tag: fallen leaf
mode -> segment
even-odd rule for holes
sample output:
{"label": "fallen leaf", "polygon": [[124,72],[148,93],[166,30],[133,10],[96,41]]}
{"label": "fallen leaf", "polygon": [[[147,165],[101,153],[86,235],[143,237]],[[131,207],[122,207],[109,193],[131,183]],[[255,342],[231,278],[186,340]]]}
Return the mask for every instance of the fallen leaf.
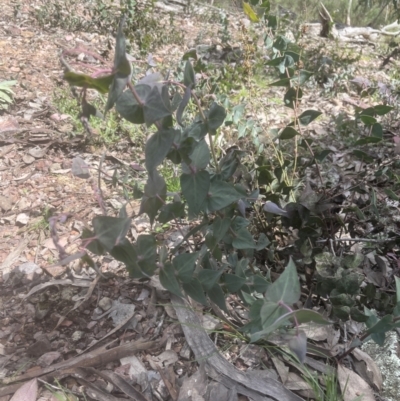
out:
{"label": "fallen leaf", "polygon": [[375,401],[374,393],[368,383],[353,371],[341,365],[338,365],[338,379],[339,383],[343,396],[343,401],[354,401],[358,397],[363,401]]}
{"label": "fallen leaf", "polygon": [[383,379],[380,371],[378,367],[374,361],[367,353],[363,351],[358,348],[355,348],[352,352],[356,359],[360,361],[364,361],[366,365],[367,373],[371,381],[378,391],[382,390]]}
{"label": "fallen leaf", "polygon": [[37,380],[33,379],[28,382],[22,385],[16,392],[13,396],[10,401],[36,401],[38,389]]}

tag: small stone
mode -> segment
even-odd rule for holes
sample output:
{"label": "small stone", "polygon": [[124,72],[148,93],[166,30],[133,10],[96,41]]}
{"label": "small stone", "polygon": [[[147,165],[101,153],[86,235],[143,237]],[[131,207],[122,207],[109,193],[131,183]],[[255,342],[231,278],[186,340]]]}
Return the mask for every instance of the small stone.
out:
{"label": "small stone", "polygon": [[11,203],[10,198],[4,196],[0,196],[0,209],[6,212],[10,210],[11,210],[12,206],[12,201]]}
{"label": "small stone", "polygon": [[29,221],[29,216],[27,214],[23,213],[17,215],[16,222],[17,225],[21,226],[25,226]]}
{"label": "small stone", "polygon": [[50,171],[56,171],[61,169],[61,164],[59,163],[53,163],[50,167]]}
{"label": "small stone", "polygon": [[29,155],[25,155],[22,157],[22,161],[23,160],[25,164],[32,164],[35,160],[35,158],[33,156]]}
{"label": "small stone", "polygon": [[99,307],[104,311],[106,311],[110,309],[112,305],[112,300],[106,296],[99,301]]}
{"label": "small stone", "polygon": [[88,323],[87,328],[88,329],[90,330],[91,329],[95,326],[96,326],[97,322],[96,321],[92,321]]}
{"label": "small stone", "polygon": [[78,341],[84,337],[84,332],[80,331],[75,331],[72,335],[71,339],[72,339],[73,342],[77,342]]}
{"label": "small stone", "polygon": [[24,274],[28,276],[30,275],[37,274],[39,275],[42,274],[42,270],[38,265],[33,262],[27,262],[22,264],[15,269]]}
{"label": "small stone", "polygon": [[37,358],[43,355],[51,350],[51,344],[49,340],[48,340],[46,336],[42,336],[40,339],[30,346],[27,350],[27,354],[33,357]]}
{"label": "small stone", "polygon": [[32,148],[28,151],[29,155],[35,158],[35,159],[42,158],[44,156],[45,152],[44,150],[38,147],[33,147],[35,148]]}
{"label": "small stone", "polygon": [[32,262],[27,262],[22,264],[14,269],[14,273],[15,273],[17,278],[18,276],[23,284],[28,284],[33,281],[38,279],[43,273],[42,269],[39,266]]}
{"label": "small stone", "polygon": [[44,354],[39,358],[37,362],[39,366],[44,367],[42,368],[46,367],[50,366],[50,365],[61,357],[61,353],[56,351],[51,351]]}

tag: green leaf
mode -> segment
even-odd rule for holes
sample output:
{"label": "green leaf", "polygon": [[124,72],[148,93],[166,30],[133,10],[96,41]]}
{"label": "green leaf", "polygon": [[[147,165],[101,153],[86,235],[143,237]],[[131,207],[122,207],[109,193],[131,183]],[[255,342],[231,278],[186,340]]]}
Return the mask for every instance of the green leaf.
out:
{"label": "green leaf", "polygon": [[191,86],[187,86],[183,97],[178,106],[176,114],[176,119],[179,125],[182,126],[183,126],[182,118],[183,114],[183,113],[191,98],[192,92]]}
{"label": "green leaf", "polygon": [[288,108],[294,109],[296,104],[302,99],[303,93],[301,89],[299,88],[297,89],[292,87],[287,90],[287,91],[284,96],[284,102],[285,106],[290,107]]}
{"label": "green leaf", "polygon": [[381,116],[386,114],[393,110],[394,107],[385,105],[376,105],[378,106],[374,106],[374,110],[376,114]]}
{"label": "green leaf", "polygon": [[239,249],[252,249],[256,248],[256,245],[252,235],[251,234],[248,230],[247,228],[243,227],[235,233],[235,237],[233,239],[232,244],[234,248]]}
{"label": "green leaf", "polygon": [[360,150],[354,150],[353,149],[352,154],[363,161],[368,163],[372,163],[374,160],[375,159],[368,154]]}
{"label": "green leaf", "polygon": [[172,202],[174,203],[169,203],[162,206],[160,213],[158,217],[158,221],[163,224],[164,224],[174,219],[180,218],[184,218],[185,216],[185,207],[184,203],[180,202]]}
{"label": "green leaf", "polygon": [[322,113],[316,110],[306,110],[298,118],[301,125],[306,126],[309,124],[321,115]]}
{"label": "green leaf", "polygon": [[221,241],[229,229],[231,225],[231,219],[226,217],[226,218],[221,219],[218,215],[214,220],[213,225],[212,223],[213,234],[217,241],[217,242]]}
{"label": "green leaf", "polygon": [[96,237],[105,248],[109,251],[111,251],[113,247],[119,244],[125,237],[130,228],[131,220],[130,218],[119,218],[108,216],[96,216],[92,222],[94,230]]}
{"label": "green leaf", "polygon": [[259,18],[257,14],[253,9],[249,3],[245,2],[243,2],[243,8],[244,12],[249,18],[252,22],[259,22]]}
{"label": "green leaf", "polygon": [[368,115],[362,115],[361,114],[360,119],[365,125],[369,126],[374,124],[378,121],[373,117]]}
{"label": "green leaf", "polygon": [[208,211],[212,212],[220,210],[230,205],[240,199],[243,196],[234,188],[233,184],[223,181],[213,180],[208,191],[207,202]]}
{"label": "green leaf", "polygon": [[284,271],[276,281],[271,284],[267,290],[266,294],[266,298],[271,301],[277,303],[282,302],[288,305],[292,305],[300,299],[300,285],[296,268],[294,263],[291,258]]}
{"label": "green leaf", "polygon": [[173,268],[172,264],[167,262],[164,267],[160,270],[159,276],[160,282],[163,286],[165,288],[172,293],[180,297],[183,297],[179,284],[175,276],[174,268]]}
{"label": "green leaf", "polygon": [[383,129],[381,124],[379,123],[374,123],[371,130],[371,136],[381,138],[379,139],[383,139]]}
{"label": "green leaf", "polygon": [[72,86],[82,87],[85,88],[94,89],[103,94],[107,93],[111,84],[112,84],[114,78],[114,74],[96,78],[93,78],[88,75],[74,72],[73,71],[69,71],[65,73],[63,78]]}
{"label": "green leaf", "polygon": [[315,155],[315,159],[321,162],[331,153],[333,153],[333,151],[328,149],[326,149],[316,154]]}
{"label": "green leaf", "polygon": [[201,269],[198,274],[198,279],[201,284],[206,291],[207,291],[214,287],[222,273],[222,270]]}
{"label": "green leaf", "polygon": [[209,129],[213,132],[215,132],[223,123],[226,117],[226,113],[225,108],[221,106],[214,102],[213,102],[207,114],[208,118],[207,117],[208,125]]}
{"label": "green leaf", "polygon": [[308,309],[300,309],[295,311],[290,315],[296,318],[299,324],[311,322],[318,324],[325,325],[329,325],[333,323],[327,320],[320,314],[312,310]]}
{"label": "green leaf", "polygon": [[396,293],[396,300],[398,304],[400,301],[400,278],[396,276],[395,277]]}
{"label": "green leaf", "polygon": [[384,190],[386,195],[391,199],[395,201],[399,201],[400,199],[390,188],[385,188]]}
{"label": "green leaf", "polygon": [[207,306],[207,301],[202,287],[198,279],[196,278],[192,278],[192,280],[188,283],[183,283],[182,286],[186,294],[196,301],[204,305],[205,306]]}
{"label": "green leaf", "polygon": [[[393,310],[393,316],[397,318],[400,317],[400,302],[397,302]],[[399,327],[399,321],[397,321],[395,327]],[[397,288],[396,289],[397,291]]]}
{"label": "green leaf", "polygon": [[218,242],[214,236],[209,233],[208,233],[205,238],[205,243],[208,248],[216,260],[221,261],[222,257],[222,253],[221,250],[218,245]]}
{"label": "green leaf", "polygon": [[235,275],[233,274],[224,274],[223,278],[226,286],[228,290],[228,292],[233,293],[234,293],[240,290],[246,282],[246,279]]}
{"label": "green leaf", "polygon": [[8,104],[12,103],[12,98],[7,94],[3,91],[0,91],[0,99],[1,99],[6,103],[10,103]]}
{"label": "green leaf", "polygon": [[117,35],[116,42],[114,61],[114,70],[115,72],[113,81],[110,90],[109,90],[107,102],[105,108],[105,114],[113,107],[115,103],[122,93],[128,82],[129,82],[132,71],[131,65],[127,58],[126,53],[126,47],[125,38],[123,32],[123,27],[125,23],[125,17],[123,17],[120,22]]}
{"label": "green leaf", "polygon": [[193,151],[190,155],[191,165],[193,168],[194,166],[196,170],[200,170],[204,169],[208,166],[210,159],[210,151],[207,143],[203,138],[202,140],[198,142]]}
{"label": "green leaf", "polygon": [[137,262],[137,254],[135,246],[131,244],[131,242],[125,238],[121,243],[113,248],[110,252],[111,256],[115,258],[115,259],[124,263],[131,277],[138,279],[145,278],[146,276],[141,270]]}
{"label": "green leaf", "polygon": [[350,315],[353,320],[357,322],[361,322],[363,323],[367,321],[369,317],[364,314],[357,309],[356,307],[352,307],[351,309],[350,307]]}
{"label": "green leaf", "polygon": [[137,239],[136,244],[137,256],[138,264],[143,272],[149,277],[153,275],[157,267],[156,265],[157,253],[157,245],[154,236],[150,235],[140,235]]}
{"label": "green leaf", "polygon": [[[385,333],[393,328],[393,316],[391,315],[386,315],[375,324],[371,327],[369,327],[365,334],[370,334],[368,335],[375,334],[381,334],[381,335]],[[383,343],[381,344],[377,343],[380,345],[383,345]],[[372,337],[374,341],[376,340]]]}
{"label": "green leaf", "polygon": [[201,210],[205,200],[208,194],[210,186],[210,176],[208,172],[203,170],[196,173],[190,174],[181,174],[180,180],[182,192],[187,201],[189,207],[189,211],[194,215],[198,215]]}
{"label": "green leaf", "polygon": [[16,85],[17,83],[17,81],[15,80],[10,80],[8,81],[1,81],[0,84],[0,90],[3,91],[9,91],[13,93],[10,88],[12,86]]}
{"label": "green leaf", "polygon": [[[365,315],[369,317],[365,324],[368,328],[372,328],[373,327],[377,324],[379,320],[375,313],[369,310],[369,309],[364,306],[364,311]],[[379,331],[371,334],[371,338],[379,345],[383,347],[385,339],[386,335],[385,332]]]}
{"label": "green leaf", "polygon": [[285,78],[271,83],[270,82],[269,86],[288,87],[290,86],[290,84],[291,78]]}
{"label": "green leaf", "polygon": [[275,323],[275,321],[287,311],[281,306],[274,302],[270,302],[266,301],[263,305],[260,311],[261,322],[262,326],[264,329],[271,325],[271,324]]}
{"label": "green leaf", "polygon": [[[137,99],[130,89],[123,92],[116,100],[116,109],[121,116],[127,120],[135,124],[139,124],[146,123],[148,126],[155,122],[171,115],[172,113],[170,106],[166,100],[164,100],[162,93],[160,93],[160,87],[156,85],[152,86],[147,84],[136,84],[134,88]],[[163,86],[161,90],[162,92],[168,89]]]}
{"label": "green leaf", "polygon": [[301,86],[309,80],[314,74],[312,72],[304,70],[300,70],[297,76],[297,73],[292,79],[292,83]]}
{"label": "green leaf", "polygon": [[207,290],[207,294],[211,301],[215,303],[218,307],[227,313],[228,313],[228,310],[226,306],[225,298],[224,293],[219,284],[215,284],[211,289]]}
{"label": "green leaf", "polygon": [[253,278],[253,286],[255,291],[262,294],[266,292],[268,288],[271,284],[271,282],[270,282],[260,275],[253,275],[252,280]]}
{"label": "green leaf", "polygon": [[81,103],[82,111],[82,117],[84,117],[88,119],[92,116],[100,119],[104,119],[104,115],[94,106],[86,101],[86,99],[82,99]]}
{"label": "green leaf", "polygon": [[151,136],[147,141],[145,149],[145,160],[146,168],[149,173],[152,173],[155,168],[162,163],[164,159],[167,155],[171,147],[177,131],[173,129],[164,130],[158,131]]}
{"label": "green leaf", "polygon": [[269,239],[268,239],[264,233],[261,233],[258,239],[257,244],[255,249],[258,251],[260,251],[266,248],[270,243]]}
{"label": "green leaf", "polygon": [[290,312],[286,312],[285,308],[273,302],[265,302],[260,311],[260,313],[263,330],[255,333],[251,337],[251,342],[257,341],[261,338],[266,336],[276,330],[280,327],[286,324],[289,319],[295,321],[295,317],[299,323],[315,322],[315,323],[327,325],[332,323],[323,318],[321,315],[314,311],[304,309]]}
{"label": "green leaf", "polygon": [[194,253],[184,253],[179,255],[174,258],[172,262],[175,269],[177,271],[178,277],[181,281],[187,283],[191,281],[195,268],[195,264],[199,254],[199,251]]}
{"label": "green leaf", "polygon": [[[142,124],[145,122],[143,108],[143,104],[139,104],[133,94],[130,90],[125,90],[121,95],[116,102],[116,109],[119,114],[126,120],[135,124]],[[136,85],[134,88],[139,98],[143,102],[150,92],[150,86],[146,85]]]}
{"label": "green leaf", "polygon": [[182,55],[182,60],[189,60],[187,59],[192,58],[196,60],[198,59],[197,53],[196,49],[193,48],[184,53],[183,57]]}
{"label": "green leaf", "polygon": [[90,241],[83,241],[83,245],[91,252],[97,255],[103,255],[105,251],[104,250],[103,246],[99,240],[95,239],[95,234],[91,231],[88,229],[84,227],[82,233],[81,240],[90,239]]}
{"label": "green leaf", "polygon": [[374,143],[378,143],[382,141],[382,138],[377,137],[373,136],[369,136],[369,137],[362,138],[357,140],[354,144],[354,146],[366,145],[367,144]]}
{"label": "green leaf", "polygon": [[184,85],[187,87],[194,88],[195,86],[195,76],[194,71],[192,65],[189,60],[187,60],[185,65],[184,76]]}
{"label": "green leaf", "polygon": [[149,175],[144,189],[145,189],[143,197],[141,202],[140,213],[146,213],[149,217],[151,225],[152,225],[157,214],[157,213],[164,204],[165,202],[167,190],[166,184],[164,178],[155,170],[152,175]]}
{"label": "green leaf", "polygon": [[286,51],[289,43],[289,39],[282,35],[278,35],[275,40],[273,44],[273,47],[278,50],[282,52]]}
{"label": "green leaf", "polygon": [[284,140],[291,139],[295,137],[297,135],[299,135],[298,131],[293,128],[289,126],[286,126],[282,131],[279,136],[279,139]]}
{"label": "green leaf", "polygon": [[[151,125],[155,122],[164,118],[171,115],[172,112],[169,106],[164,99],[158,87],[154,86],[151,90],[146,99],[143,106],[144,119],[147,126]],[[163,91],[167,90],[167,86],[162,88]]]}

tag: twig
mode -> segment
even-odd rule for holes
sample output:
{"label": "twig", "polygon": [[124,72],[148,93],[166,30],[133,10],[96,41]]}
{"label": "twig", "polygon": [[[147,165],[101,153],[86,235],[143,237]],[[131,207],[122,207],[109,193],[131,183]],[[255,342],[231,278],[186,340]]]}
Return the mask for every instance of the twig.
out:
{"label": "twig", "polygon": [[338,239],[325,239],[315,241],[318,243],[323,243],[328,241],[339,242],[347,242],[345,241],[352,242],[364,242],[381,243],[389,241],[389,239],[380,239],[382,240],[377,239],[359,238],[340,238]]}

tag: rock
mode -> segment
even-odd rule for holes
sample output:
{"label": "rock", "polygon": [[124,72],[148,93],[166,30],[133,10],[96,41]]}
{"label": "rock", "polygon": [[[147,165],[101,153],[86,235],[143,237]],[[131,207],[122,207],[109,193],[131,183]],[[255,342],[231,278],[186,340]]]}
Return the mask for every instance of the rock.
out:
{"label": "rock", "polygon": [[106,296],[99,301],[99,307],[104,311],[106,311],[110,309],[112,305],[112,300]]}
{"label": "rock", "polygon": [[27,354],[33,357],[37,358],[43,355],[51,350],[51,344],[49,340],[48,340],[46,336],[42,336],[40,339],[30,346],[27,350]]}
{"label": "rock", "polygon": [[74,342],[76,342],[83,338],[85,333],[81,331],[76,331],[72,334],[71,339]]}
{"label": "rock", "polygon": [[6,212],[10,210],[11,210],[12,206],[12,201],[11,203],[10,198],[3,196],[0,195],[0,209]]}
{"label": "rock", "polygon": [[28,215],[24,213],[20,213],[19,215],[18,213],[16,220],[16,224],[20,226],[24,226],[28,224],[29,220],[29,216]]}

